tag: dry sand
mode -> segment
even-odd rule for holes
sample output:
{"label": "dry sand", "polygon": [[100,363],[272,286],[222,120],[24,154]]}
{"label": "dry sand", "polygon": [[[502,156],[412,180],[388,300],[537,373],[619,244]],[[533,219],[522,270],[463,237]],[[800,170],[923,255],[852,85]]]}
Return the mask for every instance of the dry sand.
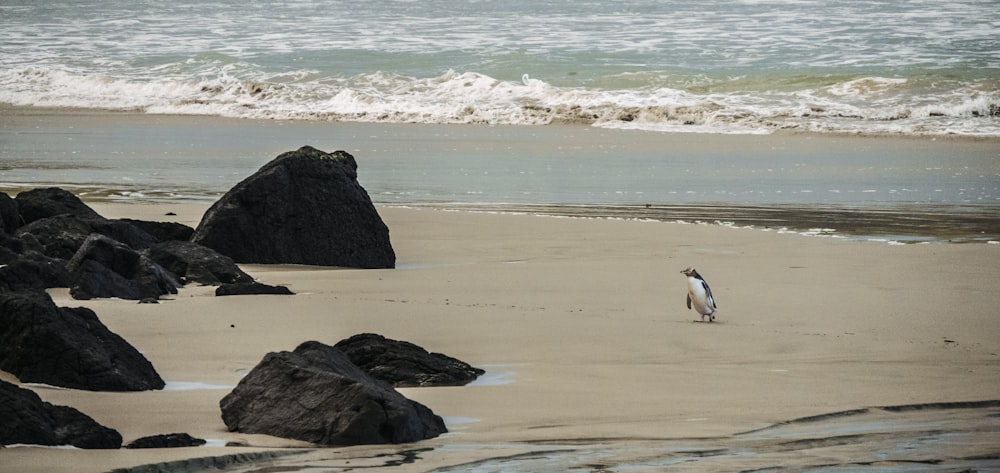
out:
{"label": "dry sand", "polygon": [[[706,225],[380,208],[398,257],[397,270],[356,270],[285,266],[244,266],[259,281],[290,286],[297,296],[214,297],[212,287],[190,287],[156,305],[117,300],[75,301],[63,290],[50,291],[59,305],[92,307],[107,326],[144,352],[166,381],[232,386],[269,351],[290,350],[307,339],[331,344],[356,333],[373,332],[414,343],[485,368],[502,382],[467,387],[400,389],[403,394],[425,404],[448,421],[452,434],[413,445],[358,447],[310,452],[301,458],[323,454],[329,468],[399,462],[385,471],[422,471],[488,457],[513,455],[566,444],[601,443],[617,455],[638,457],[650,451],[631,447],[680,439],[718,439],[800,417],[872,406],[1000,399],[1000,244],[934,244],[894,245]],[[117,394],[35,387],[45,401],[73,406],[121,432],[126,442],[148,435],[174,432],[259,446],[295,446],[296,442],[226,431],[217,404],[229,389],[189,390]],[[25,447],[0,449],[0,472],[99,472],[128,466],[261,450],[220,446],[173,450],[93,451]],[[94,204],[102,215],[197,224],[206,206],[186,204]],[[694,323],[696,315],[685,307],[685,281],[679,270],[694,265],[711,284],[720,307],[716,324]]]}

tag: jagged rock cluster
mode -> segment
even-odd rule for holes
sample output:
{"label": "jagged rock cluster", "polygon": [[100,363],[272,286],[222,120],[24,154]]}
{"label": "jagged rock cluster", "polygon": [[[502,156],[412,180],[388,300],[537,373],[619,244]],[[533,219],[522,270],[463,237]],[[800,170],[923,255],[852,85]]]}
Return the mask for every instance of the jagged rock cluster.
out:
{"label": "jagged rock cluster", "polygon": [[[308,146],[279,156],[232,189],[209,209],[196,230],[176,223],[104,218],[69,191],[58,188],[34,189],[11,197],[0,192],[0,368],[22,381],[96,391],[136,391],[162,389],[165,384],[152,365],[140,352],[105,326],[91,309],[58,307],[44,289],[67,286],[73,299],[112,298],[153,302],[189,283],[219,286],[216,295],[255,294],[292,294],[286,287],[260,284],[238,267],[239,263],[287,263],[391,269],[396,264],[387,229],[357,179],[355,158],[343,151],[328,154]],[[332,346],[307,341],[291,352],[270,353],[221,403],[224,422],[233,430],[264,433],[323,444],[400,443],[433,437],[447,431],[442,420],[426,407],[403,397],[392,386],[459,385],[483,372],[444,355],[430,353],[414,345],[366,333]],[[120,448],[122,436],[70,407],[50,405],[32,391],[0,381],[0,444],[74,445],[83,448]],[[129,448],[199,445],[205,442],[183,434],[170,434],[137,440]]]}

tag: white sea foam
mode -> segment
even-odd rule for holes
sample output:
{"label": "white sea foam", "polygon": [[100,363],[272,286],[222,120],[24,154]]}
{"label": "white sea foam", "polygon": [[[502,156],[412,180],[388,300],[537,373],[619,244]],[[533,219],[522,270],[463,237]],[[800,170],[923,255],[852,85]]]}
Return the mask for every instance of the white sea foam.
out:
{"label": "white sea foam", "polygon": [[408,2],[373,0],[362,8],[343,0],[257,5],[221,0],[208,9],[185,2],[146,3],[141,8],[115,1],[86,6],[64,1],[41,8],[0,5],[0,102],[22,105],[86,107],[239,117],[388,122],[508,124],[533,125],[568,121],[612,128],[725,133],[768,133],[777,129],[874,133],[1000,135],[1000,85],[995,25],[1000,21],[1000,10],[978,0],[892,2],[784,0],[709,0],[695,4],[680,0],[636,0],[578,4],[548,0],[512,0],[504,2]]}
{"label": "white sea foam", "polygon": [[853,79],[824,87],[778,92],[764,90],[701,94],[670,88],[608,90],[579,87],[561,87],[526,75],[519,81],[504,81],[479,73],[450,71],[432,78],[416,78],[384,73],[364,74],[350,78],[289,82],[273,82],[237,79],[220,70],[217,77],[196,81],[157,79],[145,81],[75,73],[38,67],[0,71],[0,101],[20,105],[79,107],[145,111],[149,113],[216,115],[247,118],[334,120],[370,122],[494,124],[537,125],[566,122],[612,128],[678,132],[766,133],[785,128],[839,132],[1000,135],[1000,124],[994,116],[1000,106],[1000,91],[953,91],[943,95],[911,96],[913,92],[893,92],[890,98],[875,98],[909,84],[906,80],[875,78]]}

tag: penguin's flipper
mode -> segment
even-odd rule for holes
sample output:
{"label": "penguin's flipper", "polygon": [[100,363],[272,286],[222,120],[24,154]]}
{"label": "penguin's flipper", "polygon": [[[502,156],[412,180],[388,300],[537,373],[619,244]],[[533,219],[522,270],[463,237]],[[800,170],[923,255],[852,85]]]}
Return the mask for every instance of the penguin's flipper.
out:
{"label": "penguin's flipper", "polygon": [[717,308],[717,306],[715,302],[710,288],[707,283],[703,279],[702,284],[702,285],[706,293],[708,302],[712,308]]}
{"label": "penguin's flipper", "polygon": [[687,308],[690,310],[692,307],[691,297],[690,293],[688,293],[686,302],[687,304]]}

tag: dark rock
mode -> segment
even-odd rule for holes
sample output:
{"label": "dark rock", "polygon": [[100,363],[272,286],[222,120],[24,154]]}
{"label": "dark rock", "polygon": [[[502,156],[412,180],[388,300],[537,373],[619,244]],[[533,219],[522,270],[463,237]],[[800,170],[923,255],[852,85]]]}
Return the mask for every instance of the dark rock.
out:
{"label": "dark rock", "polygon": [[7,233],[12,233],[20,225],[18,211],[18,205],[16,200],[5,193],[0,192],[0,235]]}
{"label": "dark rock", "polygon": [[335,347],[343,351],[352,362],[373,377],[398,387],[435,386],[461,386],[473,381],[486,372],[457,359],[438,353],[431,353],[416,345],[408,342],[389,339],[377,334],[366,333],[353,336],[337,343]]}
{"label": "dark rock", "polygon": [[29,236],[28,241],[23,238],[0,233],[0,251],[4,251],[5,256],[4,259],[0,260],[0,264],[4,264],[17,258],[21,254],[33,249],[36,250],[41,250],[41,245],[37,244],[37,240]]}
{"label": "dark rock", "polygon": [[167,222],[147,221],[131,219],[119,219],[119,221],[127,223],[146,232],[155,238],[158,242],[177,241],[189,241],[194,232],[194,229],[186,225],[174,222]]}
{"label": "dark rock", "polygon": [[70,294],[77,299],[87,299],[105,297],[117,297],[122,299],[139,300],[146,298],[157,298],[162,295],[177,292],[177,288],[180,284],[172,274],[146,256],[135,251],[123,244],[102,235],[94,234],[86,240],[67,265],[70,276]]}
{"label": "dark rock", "polygon": [[122,444],[122,438],[119,432],[101,425],[88,416],[74,408],[66,406],[52,406],[49,410],[57,440],[62,444],[67,444],[86,449],[119,449]]}
{"label": "dark rock", "polygon": [[294,293],[285,286],[273,286],[257,282],[252,282],[248,283],[240,283],[224,284],[217,288],[215,292],[215,296],[248,295],[294,295]]}
{"label": "dark rock", "polygon": [[77,389],[97,391],[138,391],[164,388],[164,382],[147,359],[123,339],[108,329],[90,309],[57,307],[45,291],[25,291],[21,292],[0,292],[0,368],[16,376],[23,382],[35,382]]}
{"label": "dark rock", "polygon": [[4,265],[14,261],[18,258],[19,255],[17,251],[11,249],[7,243],[14,241],[20,241],[19,239],[8,237],[7,235],[0,233],[0,265]]}
{"label": "dark rock", "polygon": [[140,438],[126,445],[125,448],[132,449],[161,448],[173,448],[201,446],[206,444],[206,440],[193,437],[186,433],[173,433],[171,434],[162,434]]}
{"label": "dark rock", "polygon": [[228,257],[220,254],[214,250],[188,241],[167,241],[153,246],[146,253],[151,259],[172,273],[188,282],[195,282],[205,285],[219,285],[225,283],[246,283],[253,282],[253,278],[244,272]]}
{"label": "dark rock", "polygon": [[19,193],[16,197],[21,224],[28,224],[40,219],[66,214],[87,218],[102,218],[98,213],[85,204],[73,194],[59,187],[35,189]]}
{"label": "dark rock", "polygon": [[390,242],[388,229],[378,214],[367,193],[357,180],[357,166],[354,157],[342,150],[329,154],[308,146],[280,155],[229,191],[207,211],[196,230],[192,240],[233,258],[238,263],[287,264],[301,264],[366,268],[392,268],[395,264],[395,255]]}
{"label": "dark rock", "polygon": [[35,392],[0,380],[0,445],[20,444],[43,445],[69,445],[86,449],[116,449],[121,447],[122,436],[115,430],[102,426],[88,416],[73,408],[65,406],[58,406],[42,401]]}
{"label": "dark rock", "polygon": [[327,445],[342,445],[406,443],[435,437],[447,431],[441,418],[421,404],[407,399],[387,384],[370,377],[356,366],[338,349],[316,342],[305,342],[292,352],[269,353],[220,403],[223,420],[230,431],[265,434]]}
{"label": "dark rock", "polygon": [[18,229],[16,235],[20,237],[30,234],[41,243],[44,253],[49,256],[64,259],[71,259],[83,243],[92,234],[100,234],[119,242],[131,248],[139,250],[148,248],[158,242],[153,236],[125,221],[105,219],[99,216],[93,217],[84,217],[73,215],[60,215],[36,220]]}
{"label": "dark rock", "polygon": [[48,257],[36,252],[29,251],[22,255],[15,255],[17,259],[7,262],[0,270],[0,290],[15,291],[56,287],[67,287],[69,283],[69,275],[64,261]]}

